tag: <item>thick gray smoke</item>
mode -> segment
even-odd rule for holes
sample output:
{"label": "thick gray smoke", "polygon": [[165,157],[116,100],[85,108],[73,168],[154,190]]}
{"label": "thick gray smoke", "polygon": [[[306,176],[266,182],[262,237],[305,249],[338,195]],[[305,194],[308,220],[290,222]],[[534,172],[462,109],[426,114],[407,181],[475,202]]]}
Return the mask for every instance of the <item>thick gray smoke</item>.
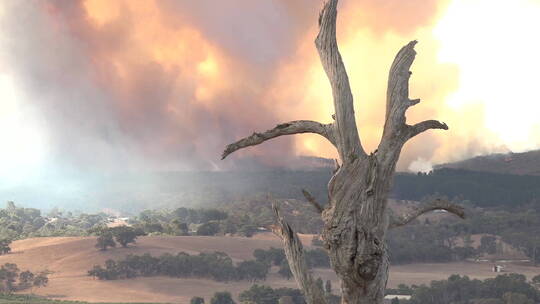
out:
{"label": "thick gray smoke", "polygon": [[[257,130],[263,130],[283,120],[283,116],[293,116],[297,119],[308,118],[298,113],[283,115],[295,100],[274,98],[280,94],[270,94],[283,66],[297,58],[306,36],[314,34],[319,6],[308,0],[286,1],[282,0],[264,1],[238,0],[232,1],[199,0],[195,1],[156,1],[152,23],[166,35],[179,32],[181,42],[186,44],[176,59],[158,59],[170,56],[159,44],[168,39],[148,40],[147,45],[141,44],[142,23],[140,11],[132,1],[115,1],[120,14],[101,23],[95,20],[99,12],[90,7],[90,2],[70,0],[36,1],[6,1],[1,3],[1,72],[11,78],[23,97],[19,102],[33,108],[43,122],[48,153],[38,175],[41,181],[37,187],[28,182],[6,192],[11,194],[0,199],[17,199],[17,189],[54,189],[55,198],[62,199],[64,194],[76,196],[91,183],[108,174],[123,172],[230,169],[237,168],[242,159],[259,159],[269,165],[289,166],[296,156],[293,138],[284,138],[234,157],[223,163],[218,159],[225,144]],[[435,0],[424,6],[416,19],[395,13],[396,9],[419,10],[417,3],[404,5],[401,1],[343,1],[344,17],[348,21],[343,27],[343,32],[351,31],[346,24],[354,24],[382,34],[388,31],[407,32],[426,23],[435,12]],[[208,58],[213,58],[219,66],[219,79],[208,80],[208,88],[201,88],[202,78],[195,73]],[[364,12],[362,22],[355,22],[348,12]],[[20,196],[30,201],[40,200],[35,196]],[[146,37],[158,36],[160,31]],[[109,8],[102,8],[103,12],[108,13]]]}

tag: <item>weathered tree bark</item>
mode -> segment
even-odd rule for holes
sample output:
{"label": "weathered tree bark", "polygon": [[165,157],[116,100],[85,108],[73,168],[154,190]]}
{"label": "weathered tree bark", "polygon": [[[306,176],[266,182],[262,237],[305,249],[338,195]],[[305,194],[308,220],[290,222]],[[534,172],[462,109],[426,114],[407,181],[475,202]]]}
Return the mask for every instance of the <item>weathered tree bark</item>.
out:
{"label": "weathered tree bark", "polygon": [[[369,155],[363,149],[357,130],[353,105],[353,99],[346,70],[338,48],[336,37],[337,0],[324,0],[319,19],[319,33],[315,42],[321,61],[332,88],[335,111],[335,122],[326,124],[310,121],[296,121],[280,125],[263,133],[256,133],[227,146],[223,154],[223,158],[240,149],[256,145],[278,136],[305,133],[313,133],[321,135],[327,139],[337,148],[341,161],[328,184],[329,202],[324,208],[307,192],[303,192],[306,198],[321,214],[324,224],[322,237],[330,258],[332,267],[341,280],[342,304],[382,304],[388,276],[389,264],[385,236],[388,228],[406,224],[421,214],[432,210],[444,209],[463,218],[463,209],[444,201],[436,200],[402,217],[392,217],[387,207],[387,200],[396,165],[402,148],[409,139],[429,129],[448,129],[447,125],[438,121],[430,120],[411,125],[407,125],[405,114],[408,108],[419,103],[420,99],[409,99],[409,88],[410,69],[416,54],[414,47],[416,41],[410,42],[399,51],[390,69],[387,94],[385,124],[382,138],[377,150]],[[313,280],[305,264],[300,241],[289,225],[280,218],[278,209],[275,208],[279,226],[276,233],[283,239],[288,261],[295,278],[310,304],[325,304],[318,289],[313,287]]]}
{"label": "weathered tree bark", "polygon": [[303,245],[297,235],[290,226],[280,215],[279,207],[274,202],[273,207],[278,225],[272,229],[275,234],[283,240],[284,244],[284,249],[292,274],[305,296],[307,303],[311,303],[326,304],[326,301],[324,291],[315,282],[311,273],[308,268],[307,263],[304,257]]}

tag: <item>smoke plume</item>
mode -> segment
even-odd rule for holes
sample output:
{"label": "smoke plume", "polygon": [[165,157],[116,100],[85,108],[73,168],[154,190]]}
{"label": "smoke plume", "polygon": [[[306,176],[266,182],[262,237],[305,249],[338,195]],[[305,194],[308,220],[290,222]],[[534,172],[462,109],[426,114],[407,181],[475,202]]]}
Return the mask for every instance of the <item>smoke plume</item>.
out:
{"label": "smoke plume", "polygon": [[[181,1],[36,0],[2,2],[1,73],[8,75],[21,93],[19,102],[33,109],[32,120],[39,120],[46,147],[46,165],[73,171],[99,172],[114,170],[207,170],[234,168],[239,160],[254,157],[271,165],[287,166],[299,155],[337,157],[333,148],[316,136],[306,135],[278,139],[239,153],[223,163],[218,158],[225,145],[254,131],[268,129],[281,122],[297,119],[313,119],[328,123],[333,113],[330,88],[320,64],[313,44],[319,5],[307,0],[233,1]],[[485,129],[465,127],[483,120],[484,109],[480,106],[456,109],[446,106],[445,99],[459,87],[459,69],[455,64],[439,62],[437,55],[440,45],[432,30],[447,8],[449,1],[345,0],[341,2],[338,28],[340,45],[352,85],[360,133],[368,151],[375,149],[382,132],[387,74],[395,53],[410,40],[419,39],[417,60],[412,69],[411,96],[423,99],[407,116],[411,122],[427,119],[438,119],[449,123],[450,132],[425,134],[406,146],[398,168],[405,169],[418,158],[431,162],[448,161],[487,151],[504,149]]]}

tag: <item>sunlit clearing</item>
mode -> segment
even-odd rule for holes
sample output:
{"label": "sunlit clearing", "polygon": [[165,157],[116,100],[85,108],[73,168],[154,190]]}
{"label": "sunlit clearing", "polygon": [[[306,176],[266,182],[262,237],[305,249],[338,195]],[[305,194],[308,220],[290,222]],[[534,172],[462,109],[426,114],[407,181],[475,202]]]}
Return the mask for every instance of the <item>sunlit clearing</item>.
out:
{"label": "sunlit clearing", "polygon": [[0,98],[2,101],[0,107],[0,180],[3,180],[1,185],[6,186],[6,182],[16,183],[32,175],[37,174],[38,167],[43,163],[46,152],[45,141],[42,132],[24,112],[19,102],[15,87],[12,80],[8,77],[4,75],[0,75]]}
{"label": "sunlit clearing", "polygon": [[[451,107],[458,108],[468,103],[483,103],[485,110],[485,127],[500,137],[501,142],[512,150],[517,151],[538,148],[538,136],[534,134],[534,129],[538,130],[539,123],[540,105],[537,89],[540,78],[538,72],[540,68],[540,41],[537,37],[537,31],[540,27],[540,2],[536,0],[517,0],[511,1],[495,0],[455,0],[440,21],[434,31],[441,43],[440,60],[457,64],[460,70],[460,80],[459,89],[447,100]],[[471,128],[477,127],[471,124]]]}

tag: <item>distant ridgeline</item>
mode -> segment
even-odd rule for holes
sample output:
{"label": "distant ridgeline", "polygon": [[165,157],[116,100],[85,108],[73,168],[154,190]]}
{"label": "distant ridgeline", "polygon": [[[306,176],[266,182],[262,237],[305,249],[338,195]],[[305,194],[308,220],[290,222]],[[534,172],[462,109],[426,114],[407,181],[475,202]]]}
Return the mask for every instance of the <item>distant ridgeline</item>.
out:
{"label": "distant ridgeline", "polygon": [[[134,206],[140,210],[147,208],[174,208],[180,205],[184,206],[201,207],[221,205],[241,199],[258,195],[270,194],[275,198],[304,200],[301,190],[306,189],[322,203],[327,201],[327,185],[332,173],[328,168],[319,170],[301,171],[277,170],[241,172],[175,172],[159,174],[161,194],[148,202],[142,201],[128,203],[124,209],[121,204],[117,209],[133,211]],[[398,173],[393,184],[392,198],[400,200],[415,200],[419,201],[428,196],[436,194],[468,201],[474,205],[482,207],[502,207],[507,206],[512,208],[516,206],[539,203],[540,193],[540,176],[515,175],[463,170],[457,169],[441,168],[427,174]],[[139,189],[136,183],[131,185],[130,189]]]}
{"label": "distant ridgeline", "polygon": [[[191,208],[222,206],[240,200],[256,196],[270,195],[274,198],[304,200],[301,190],[305,187],[321,204],[327,201],[327,185],[331,175],[332,168],[318,168],[311,170],[283,170],[271,169],[254,171],[190,172],[164,172],[120,174],[102,177],[97,181],[82,188],[82,192],[72,196],[58,197],[47,192],[47,189],[19,189],[16,193],[0,191],[0,201],[13,200],[26,206],[57,206],[64,209],[79,209],[85,212],[97,212],[109,207],[125,215],[133,215],[146,209],[173,209],[181,206]],[[430,195],[437,194],[469,201],[474,205],[485,207],[515,206],[536,203],[535,198],[540,198],[540,176],[531,176],[471,171],[461,169],[441,168],[427,174],[419,174],[397,173],[391,198],[406,200],[419,200]]]}
{"label": "distant ridgeline", "polygon": [[[401,173],[396,174],[391,197],[400,200],[413,200],[420,201],[424,198],[435,194],[467,201],[476,206],[483,207],[502,207],[507,206],[511,208],[521,205],[536,204],[540,203],[540,176],[515,175],[442,168],[426,174],[422,173],[415,174]],[[210,178],[215,180],[215,190],[222,188],[224,193],[231,193],[236,187],[244,195],[263,193],[271,193],[274,197],[285,198],[304,199],[300,189],[306,188],[321,202],[325,202],[327,198],[327,183],[332,174],[326,170],[318,170],[316,171],[282,171],[221,173]],[[238,183],[251,186],[248,190],[234,185]]]}
{"label": "distant ridgeline", "polygon": [[536,204],[540,204],[540,176],[502,174],[456,169],[451,169],[445,168],[436,170],[428,174],[410,174],[400,173],[395,176],[394,186],[392,193],[396,199],[407,200],[420,200],[428,195],[437,194],[443,195],[451,198],[458,197],[464,200],[470,201],[473,205],[483,207],[515,207],[519,205]]}

